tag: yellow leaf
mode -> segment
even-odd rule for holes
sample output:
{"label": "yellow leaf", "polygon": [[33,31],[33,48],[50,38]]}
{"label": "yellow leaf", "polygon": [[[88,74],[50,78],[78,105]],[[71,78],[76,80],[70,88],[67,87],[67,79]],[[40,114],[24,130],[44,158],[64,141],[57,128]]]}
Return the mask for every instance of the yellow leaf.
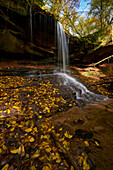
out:
{"label": "yellow leaf", "polygon": [[7,147],[4,145],[1,147],[5,150],[7,150]]}
{"label": "yellow leaf", "polygon": [[7,97],[3,97],[4,100],[8,98]]}
{"label": "yellow leaf", "polygon": [[31,132],[33,130],[30,128],[25,129],[26,132]]}
{"label": "yellow leaf", "polygon": [[49,148],[48,146],[45,150],[46,152],[50,152],[51,150],[50,146]]}
{"label": "yellow leaf", "polygon": [[65,139],[65,141],[63,141],[63,145],[68,145],[68,143]]}
{"label": "yellow leaf", "polygon": [[36,170],[35,166],[33,166],[32,165],[31,170]]}
{"label": "yellow leaf", "polygon": [[64,133],[65,137],[70,138],[72,138],[74,136],[69,134],[68,133],[67,131]]}
{"label": "yellow leaf", "polygon": [[58,134],[55,135],[59,137],[60,135],[60,134],[59,132]]}
{"label": "yellow leaf", "polygon": [[65,139],[65,137],[64,137],[60,139],[60,141],[64,141]]}
{"label": "yellow leaf", "polygon": [[7,113],[10,114],[10,110],[8,108]]}
{"label": "yellow leaf", "polygon": [[14,149],[16,150],[11,150],[10,152],[15,154],[19,152],[17,151],[20,149]]}
{"label": "yellow leaf", "polygon": [[38,132],[37,128],[36,126],[33,130],[36,132]]}
{"label": "yellow leaf", "polygon": [[38,118],[41,119],[42,117],[42,115],[39,115]]}
{"label": "yellow leaf", "polygon": [[15,127],[13,128],[10,129],[11,132],[14,131]]}
{"label": "yellow leaf", "polygon": [[70,170],[74,170],[74,168],[75,167],[71,166]]}
{"label": "yellow leaf", "polygon": [[29,158],[29,154],[26,154],[26,158]]}
{"label": "yellow leaf", "polygon": [[34,126],[34,122],[32,120],[31,124],[31,128],[35,127]]}
{"label": "yellow leaf", "polygon": [[44,156],[37,158],[41,161],[43,161],[46,157],[47,156]]}
{"label": "yellow leaf", "polygon": [[89,145],[88,141],[84,141],[84,144],[87,146],[85,147],[89,147]]}
{"label": "yellow leaf", "polygon": [[62,131],[62,128],[60,128],[59,131]]}
{"label": "yellow leaf", "polygon": [[22,143],[18,150],[18,153],[22,158],[25,154],[25,149],[23,144]]}
{"label": "yellow leaf", "polygon": [[33,141],[35,140],[32,136],[29,141],[31,142],[35,142]]}
{"label": "yellow leaf", "polygon": [[48,131],[49,132],[53,129],[49,128]]}
{"label": "yellow leaf", "polygon": [[30,158],[35,158],[39,157],[40,153],[40,151],[38,149],[33,156]]}
{"label": "yellow leaf", "polygon": [[82,164],[83,160],[84,160],[82,156],[81,155],[79,159],[80,167]]}
{"label": "yellow leaf", "polygon": [[15,124],[16,122],[17,121],[13,121],[12,124]]}
{"label": "yellow leaf", "polygon": [[43,167],[42,170],[51,170],[51,168],[50,167],[46,165],[46,166]]}
{"label": "yellow leaf", "polygon": [[2,153],[2,149],[0,149],[0,153]]}
{"label": "yellow leaf", "polygon": [[59,156],[56,160],[56,163],[60,163],[61,162],[61,158]]}
{"label": "yellow leaf", "polygon": [[95,142],[95,145],[98,146],[99,146],[99,144],[96,140]]}
{"label": "yellow leaf", "polygon": [[24,127],[21,125],[17,126],[20,127]]}
{"label": "yellow leaf", "polygon": [[4,118],[6,116],[0,115],[0,118]]}
{"label": "yellow leaf", "polygon": [[89,170],[90,168],[89,163],[88,165],[86,161],[87,160],[83,161],[83,170]]}
{"label": "yellow leaf", "polygon": [[9,164],[7,164],[0,170],[8,170]]}
{"label": "yellow leaf", "polygon": [[51,164],[47,163],[46,164],[42,169],[43,170],[52,170]]}
{"label": "yellow leaf", "polygon": [[57,158],[56,154],[52,153],[51,156],[52,161],[53,160],[57,159]]}
{"label": "yellow leaf", "polygon": [[8,128],[12,125],[9,124],[6,124]]}
{"label": "yellow leaf", "polygon": [[13,106],[13,108],[19,110],[19,107],[15,106]]}

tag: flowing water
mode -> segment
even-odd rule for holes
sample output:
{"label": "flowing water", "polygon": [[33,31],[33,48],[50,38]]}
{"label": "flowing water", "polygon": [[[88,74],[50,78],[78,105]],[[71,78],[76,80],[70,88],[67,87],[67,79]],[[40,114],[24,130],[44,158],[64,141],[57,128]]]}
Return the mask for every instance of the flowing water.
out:
{"label": "flowing water", "polygon": [[58,76],[58,78],[61,83],[61,85],[63,85],[67,87],[72,94],[74,92],[76,96],[76,100],[80,106],[82,102],[83,103],[87,104],[90,103],[94,103],[101,100],[106,100],[109,98],[103,95],[95,94],[87,89],[83,84],[78,81],[77,80],[77,79],[69,75],[69,71],[66,69],[69,68],[69,52],[68,48],[67,39],[65,33],[61,24],[61,23],[58,22],[57,25],[57,40],[58,56],[58,65],[61,69],[62,70],[58,73],[59,72],[54,73]]}
{"label": "flowing water", "polygon": [[[70,93],[72,93],[74,92],[76,97],[74,98],[81,107],[81,103],[86,104],[92,103],[96,103],[96,102],[101,100],[105,100],[109,99],[105,96],[97,94],[95,94],[87,89],[86,87],[75,78],[72,77],[69,73],[69,54],[67,38],[64,31],[61,23],[59,22],[57,22],[57,40],[58,58],[58,70],[51,75],[51,74],[48,76],[56,76],[57,81],[59,81],[59,85],[61,85],[65,88],[66,87]],[[33,41],[33,37],[32,22],[32,10],[30,6],[30,26],[31,38],[31,42]],[[40,29],[41,27],[41,13],[40,15]],[[39,77],[44,77],[48,75],[42,75]],[[60,71],[60,72],[58,71],[59,69]],[[32,74],[31,76],[33,76]]]}
{"label": "flowing water", "polygon": [[30,34],[31,42],[33,42],[33,31],[32,24],[33,26],[32,19],[32,9],[31,6],[29,10],[30,16]]}
{"label": "flowing water", "polygon": [[106,100],[109,98],[107,97],[102,95],[96,94],[87,89],[83,84],[78,81],[77,80],[76,78],[69,75],[70,74],[62,73],[56,73],[56,75],[57,75],[60,82],[60,86],[61,85],[67,86],[66,87],[71,94],[73,94],[74,98],[80,107],[82,107],[82,106],[87,104],[94,103],[92,104],[96,103],[101,100]]}
{"label": "flowing water", "polygon": [[66,70],[69,66],[69,59],[68,48],[67,39],[65,33],[61,24],[61,23],[58,22],[57,25],[57,41],[58,55],[58,67],[60,67],[65,74]]}

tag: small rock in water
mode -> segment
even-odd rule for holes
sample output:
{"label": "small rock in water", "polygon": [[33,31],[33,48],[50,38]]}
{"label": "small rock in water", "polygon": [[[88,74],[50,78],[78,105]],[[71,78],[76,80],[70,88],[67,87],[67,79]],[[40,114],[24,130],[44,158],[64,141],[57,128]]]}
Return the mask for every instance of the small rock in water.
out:
{"label": "small rock in water", "polygon": [[80,117],[80,119],[74,121],[74,124],[83,124],[84,123],[84,119],[83,121]]}

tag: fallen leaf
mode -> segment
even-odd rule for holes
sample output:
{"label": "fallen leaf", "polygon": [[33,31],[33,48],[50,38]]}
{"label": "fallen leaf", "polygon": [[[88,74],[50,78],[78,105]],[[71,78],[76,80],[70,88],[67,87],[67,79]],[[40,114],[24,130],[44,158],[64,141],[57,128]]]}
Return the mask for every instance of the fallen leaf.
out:
{"label": "fallen leaf", "polygon": [[88,147],[89,147],[89,145],[88,141],[84,141],[85,146]]}
{"label": "fallen leaf", "polygon": [[2,153],[2,149],[0,149],[0,153]]}
{"label": "fallen leaf", "polygon": [[67,131],[64,133],[65,137],[70,138],[72,138],[74,136],[69,134],[68,133]]}
{"label": "fallen leaf", "polygon": [[75,167],[71,166],[70,170],[74,170],[74,168]]}
{"label": "fallen leaf", "polygon": [[95,145],[98,146],[99,146],[99,144],[96,140],[95,142]]}
{"label": "fallen leaf", "polygon": [[31,142],[34,142],[35,139],[32,137],[28,140]]}
{"label": "fallen leaf", "polygon": [[51,147],[48,147],[44,150],[47,152],[51,152]]}
{"label": "fallen leaf", "polygon": [[10,114],[10,110],[8,108],[7,113]]}
{"label": "fallen leaf", "polygon": [[14,131],[15,127],[13,128],[10,129],[11,132]]}
{"label": "fallen leaf", "polygon": [[48,163],[44,166],[43,166],[42,170],[52,170],[52,168],[50,164]]}
{"label": "fallen leaf", "polygon": [[59,156],[56,160],[56,163],[60,163],[61,162],[61,158]]}
{"label": "fallen leaf", "polygon": [[32,165],[31,170],[36,170],[35,166],[33,166]]}
{"label": "fallen leaf", "polygon": [[37,150],[34,155],[33,154],[31,158],[35,158],[39,157],[40,153],[40,152],[41,151]]}
{"label": "fallen leaf", "polygon": [[33,130],[30,128],[25,129],[26,132],[31,132]]}
{"label": "fallen leaf", "polygon": [[9,164],[7,164],[0,170],[8,170]]}
{"label": "fallen leaf", "polygon": [[22,158],[25,154],[25,149],[23,144],[22,143],[18,150],[18,153]]}
{"label": "fallen leaf", "polygon": [[14,149],[16,150],[11,150],[10,152],[15,154],[19,152],[17,151],[20,149]]}
{"label": "fallen leaf", "polygon": [[42,117],[42,115],[39,115],[38,118],[41,119]]}

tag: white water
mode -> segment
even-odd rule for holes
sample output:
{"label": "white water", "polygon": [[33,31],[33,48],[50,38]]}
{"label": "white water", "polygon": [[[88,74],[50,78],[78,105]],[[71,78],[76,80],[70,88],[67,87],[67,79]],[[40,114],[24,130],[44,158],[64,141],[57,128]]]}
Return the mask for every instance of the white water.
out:
{"label": "white water", "polygon": [[96,94],[90,91],[81,83],[74,78],[72,77],[68,74],[65,73],[67,73],[67,69],[69,64],[69,60],[68,47],[66,36],[62,26],[61,23],[58,22],[57,25],[57,40],[58,56],[58,65],[61,69],[62,71],[60,73],[56,72],[55,75],[58,75],[59,79],[61,85],[65,85],[69,90],[71,93],[74,92],[76,93],[76,99],[78,102],[79,103],[81,102],[86,104],[91,103],[96,103],[98,101],[102,100],[106,100],[109,98],[107,97],[102,95]]}
{"label": "white water", "polygon": [[32,9],[31,6],[29,10],[30,16],[30,34],[31,42],[33,42],[33,34],[32,23],[33,25],[32,20]]}
{"label": "white water", "polygon": [[107,97],[102,95],[96,94],[90,91],[81,83],[76,80],[76,78],[74,78],[69,75],[65,73],[56,73],[56,75],[58,75],[60,83],[60,85],[64,85],[68,88],[71,93],[75,92],[76,94],[76,98],[75,98],[79,105],[82,101],[83,104],[96,103],[101,100],[106,100],[109,98]]}
{"label": "white water", "polygon": [[57,41],[58,55],[58,67],[62,69],[64,73],[68,67],[69,63],[69,59],[68,48],[67,39],[64,31],[62,26],[60,22],[57,22]]}

